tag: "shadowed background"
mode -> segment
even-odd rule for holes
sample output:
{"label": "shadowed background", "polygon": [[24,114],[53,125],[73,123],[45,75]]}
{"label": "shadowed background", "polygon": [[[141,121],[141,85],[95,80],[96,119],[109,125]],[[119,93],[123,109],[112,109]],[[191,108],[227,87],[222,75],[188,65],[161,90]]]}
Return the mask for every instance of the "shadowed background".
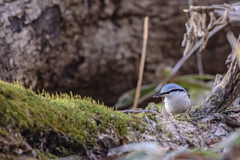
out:
{"label": "shadowed background", "polygon": [[[91,0],[93,1],[85,0],[80,1],[70,0],[66,1],[54,0],[6,1],[0,5],[1,18],[0,39],[0,76],[2,80],[10,82],[17,80],[23,85],[27,87],[31,86],[34,90],[43,89],[52,93],[57,92],[67,92],[71,91],[75,94],[79,94],[83,96],[90,96],[105,103],[110,106],[114,105],[120,95],[126,91],[136,87],[138,75],[138,69],[140,60],[142,45],[143,21],[145,16],[149,16],[149,35],[145,68],[143,80],[143,84],[156,83],[160,82],[163,68],[168,66],[172,67],[182,57],[183,49],[181,43],[185,29],[185,23],[187,19],[183,9],[188,8],[188,0],[147,0]],[[228,70],[224,64],[225,60],[231,50],[226,38],[226,32],[230,27],[233,32],[239,30],[239,27],[230,25],[211,38],[206,49],[202,53],[204,72],[209,74],[224,73]],[[183,66],[177,74],[183,74],[198,73],[196,55],[194,54]],[[225,0],[212,0],[207,2],[196,1],[195,5],[223,4]],[[227,3],[232,3],[237,1],[232,0]]]}

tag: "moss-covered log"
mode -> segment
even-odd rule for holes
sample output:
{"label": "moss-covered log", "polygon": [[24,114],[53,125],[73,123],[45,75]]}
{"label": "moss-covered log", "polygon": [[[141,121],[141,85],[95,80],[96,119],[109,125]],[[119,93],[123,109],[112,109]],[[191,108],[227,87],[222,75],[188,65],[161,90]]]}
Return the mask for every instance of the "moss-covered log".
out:
{"label": "moss-covered log", "polygon": [[[108,149],[116,147],[124,144],[136,142],[156,142],[161,146],[166,147],[179,148],[186,144],[196,147],[207,147],[240,126],[239,120],[229,115],[233,112],[224,113],[197,119],[184,118],[180,119],[165,118],[156,111],[145,112],[141,110],[136,111],[137,114],[127,114],[120,111],[115,111],[89,98],[64,94],[56,95],[50,95],[45,92],[37,94],[30,90],[16,84],[11,84],[0,81],[0,159],[9,159],[18,157],[22,158],[27,157],[33,157],[43,159],[68,156],[73,155],[77,155],[83,158],[102,159],[107,156]],[[150,109],[156,109],[159,107],[152,103],[147,107]],[[238,111],[234,110],[234,114],[239,115]]]}
{"label": "moss-covered log", "polygon": [[[82,98],[79,96],[74,96],[65,94],[55,95],[49,95],[48,93],[44,92],[38,95],[31,90],[27,89],[16,84],[10,84],[0,81],[0,135],[1,133],[0,143],[3,143],[4,148],[0,148],[0,159],[15,155],[21,155],[36,156],[38,152],[43,155],[65,156],[73,154],[77,154],[83,156],[87,156],[89,150],[92,150],[96,146],[102,146],[104,147],[95,148],[94,154],[98,152],[100,156],[104,156],[108,148],[106,147],[114,147],[122,144],[117,141],[118,137],[128,134],[128,126],[137,126],[141,125],[140,118],[129,115],[119,112],[113,112],[113,110],[89,98]],[[99,139],[99,135],[107,128],[112,128],[116,137],[108,146],[102,145],[105,143]],[[16,142],[19,145],[16,145],[12,141],[18,139]],[[9,146],[15,146],[16,151]]]}

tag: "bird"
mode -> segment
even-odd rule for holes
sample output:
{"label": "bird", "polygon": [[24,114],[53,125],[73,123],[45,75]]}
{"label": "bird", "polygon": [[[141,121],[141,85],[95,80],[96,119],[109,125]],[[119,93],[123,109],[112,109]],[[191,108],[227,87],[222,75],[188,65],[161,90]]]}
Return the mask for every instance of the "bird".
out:
{"label": "bird", "polygon": [[180,114],[187,112],[190,108],[191,108],[190,103],[191,105],[190,96],[186,90],[182,87],[176,84],[172,83],[171,83],[164,86],[159,93],[153,96],[155,98],[161,97],[165,97],[164,99],[165,107],[166,111],[174,116]]}

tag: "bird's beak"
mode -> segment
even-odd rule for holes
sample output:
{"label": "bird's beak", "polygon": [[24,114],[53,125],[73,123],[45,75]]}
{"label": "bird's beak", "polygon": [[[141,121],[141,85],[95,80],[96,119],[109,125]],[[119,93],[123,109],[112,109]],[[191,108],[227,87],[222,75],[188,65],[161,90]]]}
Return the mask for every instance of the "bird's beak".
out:
{"label": "bird's beak", "polygon": [[160,92],[160,93],[157,94],[152,97],[154,98],[163,97],[164,95],[164,94]]}

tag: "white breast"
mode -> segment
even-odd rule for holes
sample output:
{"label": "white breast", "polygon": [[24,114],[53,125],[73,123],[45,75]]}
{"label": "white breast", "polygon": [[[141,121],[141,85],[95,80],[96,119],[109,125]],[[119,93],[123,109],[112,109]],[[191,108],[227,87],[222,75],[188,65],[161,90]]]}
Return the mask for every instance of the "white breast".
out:
{"label": "white breast", "polygon": [[165,107],[167,111],[168,112],[173,114],[174,115],[183,113],[187,112],[187,111],[190,107],[190,98],[189,98],[187,93],[186,92],[182,92],[179,91],[175,92],[171,92],[170,94],[166,95],[165,100],[164,98]]}

